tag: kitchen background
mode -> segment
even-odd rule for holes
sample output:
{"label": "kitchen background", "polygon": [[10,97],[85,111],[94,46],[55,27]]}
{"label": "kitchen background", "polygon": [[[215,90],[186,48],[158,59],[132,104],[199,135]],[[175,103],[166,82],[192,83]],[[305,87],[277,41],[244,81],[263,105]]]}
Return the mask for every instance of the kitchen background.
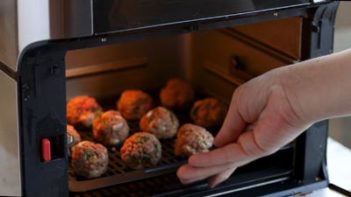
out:
{"label": "kitchen background", "polygon": [[[351,15],[351,2],[341,2],[337,16],[336,23],[334,46],[334,50],[335,52],[343,50],[351,47],[351,19],[350,21]],[[346,117],[344,118],[339,118],[331,120],[329,124],[330,136],[341,143],[351,149],[351,117]]]}

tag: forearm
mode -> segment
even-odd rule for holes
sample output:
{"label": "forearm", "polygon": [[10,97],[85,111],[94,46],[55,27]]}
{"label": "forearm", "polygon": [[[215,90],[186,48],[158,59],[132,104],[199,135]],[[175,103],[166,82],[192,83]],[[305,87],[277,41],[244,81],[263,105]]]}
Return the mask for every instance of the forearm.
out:
{"label": "forearm", "polygon": [[333,117],[351,114],[351,50],[341,52],[299,63],[288,67],[277,72],[282,72],[281,81],[292,106],[296,113],[303,119],[311,122]]}

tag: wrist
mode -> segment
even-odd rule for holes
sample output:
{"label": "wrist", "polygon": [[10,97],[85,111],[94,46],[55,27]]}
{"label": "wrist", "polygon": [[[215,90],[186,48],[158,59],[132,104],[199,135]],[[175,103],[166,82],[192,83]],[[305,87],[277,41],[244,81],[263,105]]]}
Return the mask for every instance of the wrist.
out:
{"label": "wrist", "polygon": [[351,80],[350,76],[351,72],[351,50],[342,52],[306,61],[279,69],[281,73],[280,76],[282,85],[286,91],[286,94],[293,108],[301,119],[306,123],[310,123],[329,118],[346,115],[351,112],[351,90]]}
{"label": "wrist", "polygon": [[307,85],[304,83],[309,83],[308,80],[304,79],[303,80],[304,76],[299,74],[300,70],[295,68],[295,64],[290,66],[282,67],[274,70],[274,75],[276,79],[276,83],[281,87],[286,99],[288,105],[289,105],[292,116],[293,117],[291,121],[293,125],[305,125],[310,124],[315,121],[319,119],[317,112],[312,110],[313,106],[304,102],[307,100],[306,97],[310,97],[311,92],[308,92],[308,89],[300,88]]}

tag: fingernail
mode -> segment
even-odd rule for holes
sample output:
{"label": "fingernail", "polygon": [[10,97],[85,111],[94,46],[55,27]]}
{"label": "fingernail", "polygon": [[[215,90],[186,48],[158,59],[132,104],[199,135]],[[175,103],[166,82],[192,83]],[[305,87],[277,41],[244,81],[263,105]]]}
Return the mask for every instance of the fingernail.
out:
{"label": "fingernail", "polygon": [[209,187],[212,189],[216,187],[216,185],[214,184],[209,184]]}
{"label": "fingernail", "polygon": [[213,182],[209,182],[209,187],[212,189],[216,187],[217,185],[218,187],[219,182],[215,181],[211,181]]}
{"label": "fingernail", "polygon": [[198,162],[199,155],[191,155],[193,156],[189,157],[188,162],[188,164],[192,166],[196,166]]}
{"label": "fingernail", "polygon": [[192,182],[188,180],[181,180],[181,183],[185,185],[191,184]]}

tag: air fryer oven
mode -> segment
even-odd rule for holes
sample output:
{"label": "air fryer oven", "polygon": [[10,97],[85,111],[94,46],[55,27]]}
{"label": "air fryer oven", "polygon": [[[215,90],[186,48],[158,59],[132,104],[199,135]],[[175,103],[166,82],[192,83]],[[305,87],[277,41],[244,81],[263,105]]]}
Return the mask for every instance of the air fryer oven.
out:
{"label": "air fryer oven", "polygon": [[[306,132],[274,154],[258,160],[238,169],[226,182],[213,189],[204,181],[185,186],[180,183],[175,174],[176,169],[187,160],[173,156],[172,141],[163,141],[163,158],[158,166],[141,170],[130,170],[122,164],[116,150],[109,150],[110,163],[108,171],[99,178],[86,180],[75,176],[70,167],[66,144],[66,100],[75,95],[90,95],[96,97],[105,109],[112,109],[121,92],[126,89],[142,89],[157,97],[159,89],[172,77],[180,77],[189,81],[196,91],[196,97],[212,96],[228,104],[235,88],[246,81],[271,69],[331,53],[333,44],[334,19],[338,3],[331,1],[312,1],[304,0],[282,1],[224,1],[156,1],[114,0],[92,1],[50,2],[49,11],[58,15],[50,15],[51,26],[50,39],[30,43],[22,51],[17,61],[18,69],[12,66],[0,65],[1,71],[17,84],[21,178],[22,195],[27,196],[226,196],[245,196],[270,195],[283,196],[310,192],[328,185],[326,161],[327,120],[317,123],[310,127]],[[45,161],[42,154],[50,150],[51,160]],[[178,114],[182,122],[188,122],[187,114]],[[88,132],[81,132],[84,138],[92,138]],[[43,139],[50,141],[51,145],[46,146],[42,144]],[[136,124],[131,123],[132,130],[138,130]],[[219,128],[213,128],[211,132],[215,133]]]}

